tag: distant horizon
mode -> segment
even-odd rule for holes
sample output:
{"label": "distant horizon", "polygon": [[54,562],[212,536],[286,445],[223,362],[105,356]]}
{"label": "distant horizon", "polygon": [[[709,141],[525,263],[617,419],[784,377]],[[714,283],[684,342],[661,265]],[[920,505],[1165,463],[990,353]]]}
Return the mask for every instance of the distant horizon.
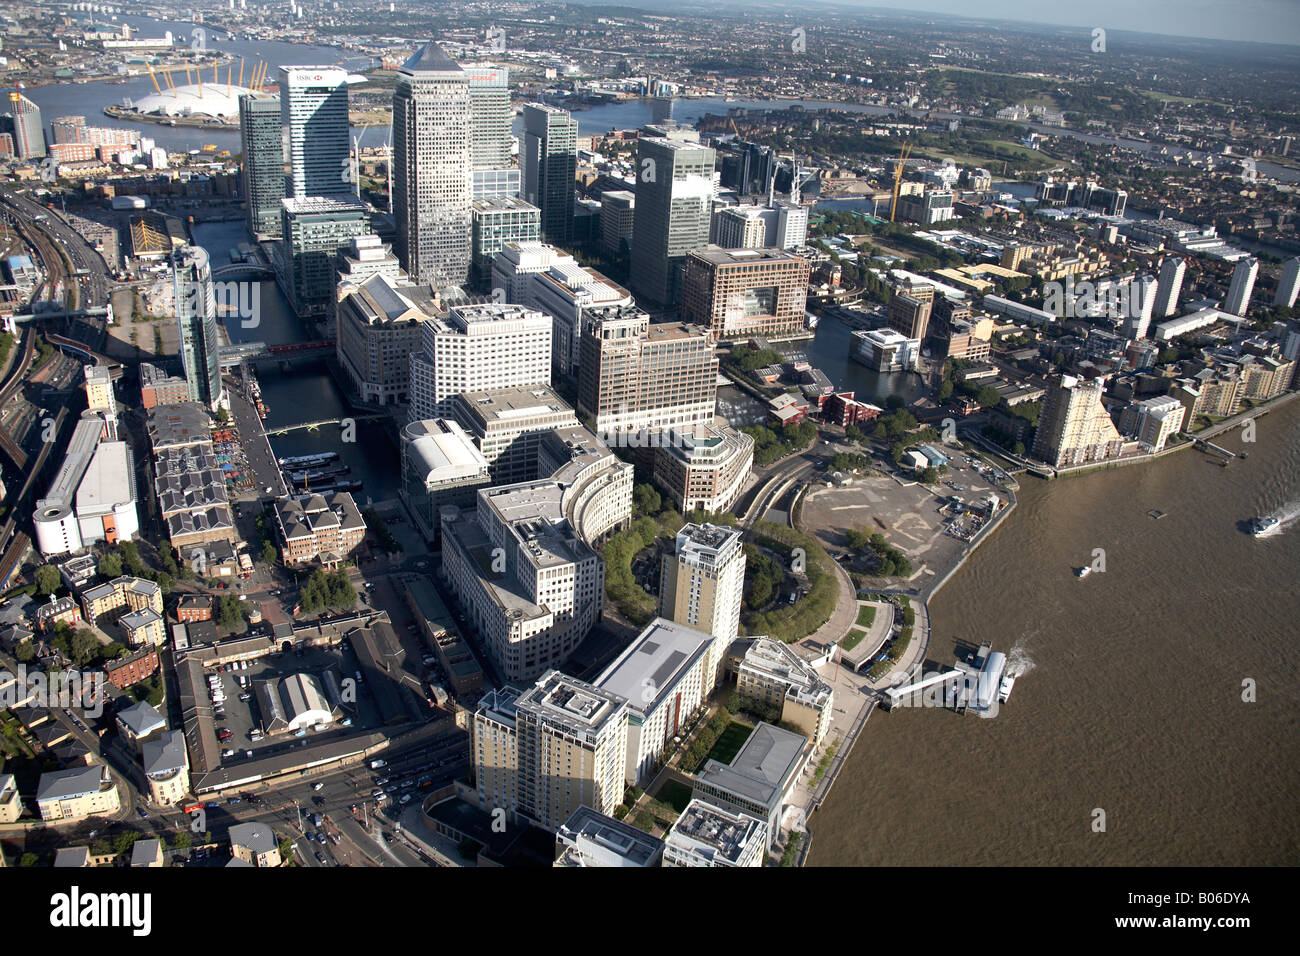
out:
{"label": "distant horizon", "polygon": [[[886,0],[810,0],[809,6],[910,15],[940,14],[975,21],[1008,21],[1043,27],[1088,30],[1096,27],[1176,38],[1260,43],[1300,47],[1300,2],[1296,0],[1105,0],[1095,0],[1083,5],[1074,0],[987,0],[977,9],[971,9],[968,0],[913,0],[905,7]],[[687,6],[696,13],[707,13],[711,1],[670,0],[667,4],[654,4],[661,13],[664,7]],[[742,7],[757,12],[773,12],[773,7],[762,0],[753,5],[732,0],[720,0],[718,8]],[[592,5],[646,7],[642,0],[598,0]],[[795,17],[802,11],[796,7],[788,12]]]}
{"label": "distant horizon", "polygon": [[[1300,46],[1300,4],[1293,0],[1138,0],[1091,0],[1086,5],[1070,0],[985,0],[976,14],[964,0],[912,0],[909,8],[887,7],[911,13],[938,13],[980,20],[1010,20],[1054,27],[1132,31],[1180,38],[1215,39]],[[886,5],[848,0],[826,0],[850,7],[886,9]]]}

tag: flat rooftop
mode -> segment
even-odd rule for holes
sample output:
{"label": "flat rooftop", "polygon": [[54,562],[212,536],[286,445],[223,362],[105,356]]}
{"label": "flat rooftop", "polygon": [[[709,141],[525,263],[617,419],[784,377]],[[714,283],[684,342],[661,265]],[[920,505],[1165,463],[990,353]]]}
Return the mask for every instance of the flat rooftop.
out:
{"label": "flat rooftop", "polygon": [[124,441],[100,442],[91,460],[76,494],[76,505],[78,513],[94,514],[113,510],[114,506],[129,503],[135,500],[134,475],[129,447]]}
{"label": "flat rooftop", "polygon": [[583,805],[578,808],[556,833],[557,844],[573,849],[579,857],[592,858],[599,865],[651,866],[655,864],[662,852],[663,841],[637,828]]}
{"label": "flat rooftop", "polygon": [[713,639],[710,635],[664,618],[657,618],[650,622],[634,641],[595,681],[596,686],[628,699],[630,708],[641,713],[650,713],[671,693],[677,682],[706,651]]}
{"label": "flat rooftop", "polygon": [[693,798],[665,837],[666,844],[715,865],[719,858],[731,865],[737,865],[748,847],[756,840],[765,848],[767,840],[767,827],[765,823],[746,814],[731,812],[698,798]]}
{"label": "flat rooftop", "polygon": [[493,390],[465,392],[458,395],[458,405],[472,417],[488,425],[495,423],[507,423],[532,417],[552,415],[576,419],[572,408],[551,388],[545,385],[530,385]]}
{"label": "flat rooftop", "polygon": [[584,736],[599,733],[608,721],[615,719],[625,710],[626,698],[551,669],[531,687],[519,696],[516,706],[516,713],[527,713],[530,717],[578,736]]}
{"label": "flat rooftop", "polygon": [[648,328],[646,337],[648,342],[695,339],[707,339],[711,337],[711,333],[703,327],[680,322],[664,322],[662,323],[651,323]]}
{"label": "flat rooftop", "polygon": [[778,262],[797,262],[802,261],[801,257],[791,252],[776,247],[728,249],[711,245],[699,250],[692,251],[688,255],[699,259],[711,264],[720,266]]}

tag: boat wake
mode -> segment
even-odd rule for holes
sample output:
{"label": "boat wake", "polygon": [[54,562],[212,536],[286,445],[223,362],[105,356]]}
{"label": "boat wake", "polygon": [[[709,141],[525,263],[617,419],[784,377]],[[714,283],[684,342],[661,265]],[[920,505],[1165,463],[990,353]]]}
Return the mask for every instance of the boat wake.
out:
{"label": "boat wake", "polygon": [[1274,516],[1278,518],[1279,524],[1273,533],[1279,533],[1294,524],[1300,517],[1300,500],[1294,500],[1273,513]]}
{"label": "boat wake", "polygon": [[1029,654],[1027,646],[1028,640],[1025,636],[1017,639],[1007,654],[1006,674],[1017,678],[1026,674],[1037,666]]}
{"label": "boat wake", "polygon": [[1271,537],[1279,535],[1300,518],[1300,500],[1294,500],[1267,515],[1267,517],[1276,519],[1277,523],[1266,530],[1255,534],[1256,537]]}

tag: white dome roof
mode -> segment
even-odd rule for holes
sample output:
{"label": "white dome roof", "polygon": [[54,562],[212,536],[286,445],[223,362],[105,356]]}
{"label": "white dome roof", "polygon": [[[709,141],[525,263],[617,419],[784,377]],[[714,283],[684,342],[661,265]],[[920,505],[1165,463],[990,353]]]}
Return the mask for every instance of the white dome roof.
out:
{"label": "white dome roof", "polygon": [[155,93],[134,101],[135,108],[141,112],[173,116],[193,115],[218,117],[232,121],[238,119],[238,103],[240,96],[252,92],[250,88],[220,82],[216,84],[209,83],[177,86],[173,92],[170,88],[161,93]]}

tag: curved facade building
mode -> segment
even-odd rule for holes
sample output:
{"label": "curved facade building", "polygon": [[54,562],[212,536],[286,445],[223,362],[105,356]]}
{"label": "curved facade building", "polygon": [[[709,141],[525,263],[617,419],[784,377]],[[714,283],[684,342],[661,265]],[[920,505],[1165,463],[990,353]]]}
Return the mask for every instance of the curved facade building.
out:
{"label": "curved facade building", "polygon": [[752,470],[755,440],[747,434],[717,425],[702,425],[685,434],[668,433],[655,452],[653,479],[673,500],[678,509],[685,512],[700,508],[709,512],[728,512],[745,488]]}
{"label": "curved facade building", "polygon": [[568,657],[595,624],[603,605],[604,562],[590,545],[630,520],[633,466],[617,458],[595,435],[581,427],[557,429],[546,436],[539,451],[539,465],[548,478],[480,490],[473,514],[449,507],[442,512],[443,570],[501,677],[507,681],[533,680]]}
{"label": "curved facade building", "polygon": [[57,504],[38,509],[33,517],[37,546],[44,556],[72,553],[82,550],[83,546],[76,516],[71,507],[64,504]]}

